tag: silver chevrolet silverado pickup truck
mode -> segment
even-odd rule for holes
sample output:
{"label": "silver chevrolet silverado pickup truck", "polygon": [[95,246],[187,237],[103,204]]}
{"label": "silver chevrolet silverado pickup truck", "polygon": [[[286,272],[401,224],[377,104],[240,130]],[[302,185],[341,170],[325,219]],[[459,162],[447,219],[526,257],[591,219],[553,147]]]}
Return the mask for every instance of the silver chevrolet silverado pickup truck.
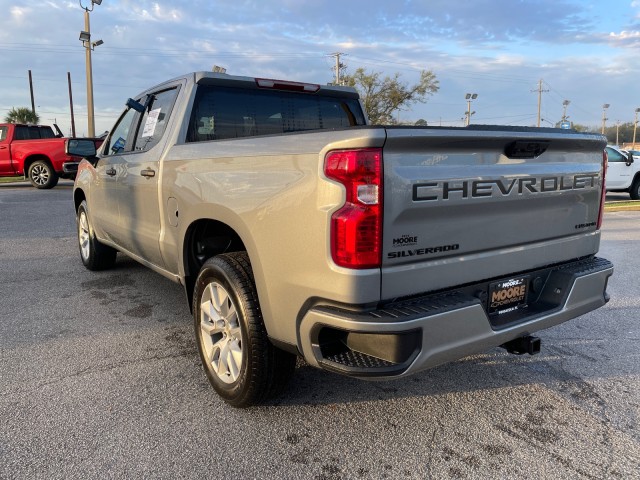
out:
{"label": "silver chevrolet silverado pickup truck", "polygon": [[356,91],[346,88],[200,72],[173,79],[129,99],[126,108],[97,153],[93,141],[69,140],[67,151],[83,157],[73,189],[81,260],[90,271],[112,267],[119,251],[183,286],[193,313],[197,347],[208,379],[222,398],[235,407],[254,405],[282,391],[300,355],[311,365],[350,376],[369,379],[401,377],[499,345],[514,353],[538,353],[541,341],[531,333],[559,324],[607,303],[606,285],[613,270],[611,262],[595,256],[599,247],[604,195],[604,136],[547,129],[480,126],[463,128],[368,126]]}

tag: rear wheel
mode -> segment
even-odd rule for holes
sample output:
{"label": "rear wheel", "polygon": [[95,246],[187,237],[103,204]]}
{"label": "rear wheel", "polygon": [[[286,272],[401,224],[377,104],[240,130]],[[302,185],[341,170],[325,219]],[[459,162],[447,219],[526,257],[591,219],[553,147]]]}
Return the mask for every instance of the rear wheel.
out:
{"label": "rear wheel", "polygon": [[630,189],[629,193],[632,200],[639,200],[640,198],[640,176],[638,176],[634,181]]}
{"label": "rear wheel", "polygon": [[55,187],[58,182],[58,176],[49,163],[43,160],[37,160],[29,167],[28,174],[28,178],[33,186],[39,189],[49,189]]}
{"label": "rear wheel", "polygon": [[107,269],[113,266],[115,263],[117,252],[114,248],[103,244],[96,239],[94,231],[89,219],[86,201],[82,201],[77,212],[77,222],[78,240],[81,259],[86,268],[94,271]]}
{"label": "rear wheel", "polygon": [[199,354],[209,381],[218,394],[233,407],[246,407],[257,404],[280,393],[285,387],[295,368],[296,357],[273,346],[267,336],[259,305],[250,263],[246,252],[236,252],[217,256],[207,260],[202,267],[194,288],[194,324]]}

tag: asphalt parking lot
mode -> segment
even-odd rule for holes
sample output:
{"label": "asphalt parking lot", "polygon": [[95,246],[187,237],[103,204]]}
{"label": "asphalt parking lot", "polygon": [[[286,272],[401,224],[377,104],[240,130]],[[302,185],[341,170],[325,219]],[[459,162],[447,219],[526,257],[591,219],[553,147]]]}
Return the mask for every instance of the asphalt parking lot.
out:
{"label": "asphalt parking lot", "polygon": [[637,349],[640,342],[640,254],[640,212],[607,212],[600,255],[614,262],[616,270],[608,286],[612,301],[600,310],[541,333],[542,354],[517,358],[497,349],[394,382],[362,382],[313,369],[300,362],[286,395],[268,405],[239,411],[225,405],[210,388],[195,352],[191,319],[181,287],[120,255],[115,270],[97,273],[85,270],[78,257],[70,183],[62,182],[55,190],[39,191],[24,185],[0,185],[0,478],[273,478],[290,479],[425,478],[444,479],[507,478],[618,479],[640,478],[640,356]]}

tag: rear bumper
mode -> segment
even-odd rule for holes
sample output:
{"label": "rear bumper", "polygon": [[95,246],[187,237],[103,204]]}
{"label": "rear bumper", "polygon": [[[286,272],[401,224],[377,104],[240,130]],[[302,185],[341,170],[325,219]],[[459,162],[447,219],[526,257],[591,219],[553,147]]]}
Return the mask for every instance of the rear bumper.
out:
{"label": "rear bumper", "polygon": [[606,289],[608,278],[613,274],[613,265],[605,259],[590,258],[549,268],[525,273],[532,278],[543,277],[543,285],[538,284],[537,291],[526,308],[509,322],[497,321],[487,315],[485,291],[489,281],[439,293],[387,304],[376,310],[368,311],[355,311],[332,307],[316,306],[307,312],[300,323],[300,348],[307,362],[313,365],[350,376],[365,378],[388,378],[404,376],[498,346],[516,338],[559,324],[603,306],[608,300]]}
{"label": "rear bumper", "polygon": [[73,175],[77,174],[79,162],[72,161],[70,162],[64,162],[62,166],[63,170],[63,173]]}

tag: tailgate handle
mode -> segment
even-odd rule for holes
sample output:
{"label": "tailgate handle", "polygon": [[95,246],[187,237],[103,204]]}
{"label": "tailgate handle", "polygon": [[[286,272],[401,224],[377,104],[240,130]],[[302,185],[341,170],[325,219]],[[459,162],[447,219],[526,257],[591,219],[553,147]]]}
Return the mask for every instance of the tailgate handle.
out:
{"label": "tailgate handle", "polygon": [[546,151],[550,143],[549,141],[535,141],[517,140],[506,145],[504,152],[507,157],[517,159],[536,158]]}

